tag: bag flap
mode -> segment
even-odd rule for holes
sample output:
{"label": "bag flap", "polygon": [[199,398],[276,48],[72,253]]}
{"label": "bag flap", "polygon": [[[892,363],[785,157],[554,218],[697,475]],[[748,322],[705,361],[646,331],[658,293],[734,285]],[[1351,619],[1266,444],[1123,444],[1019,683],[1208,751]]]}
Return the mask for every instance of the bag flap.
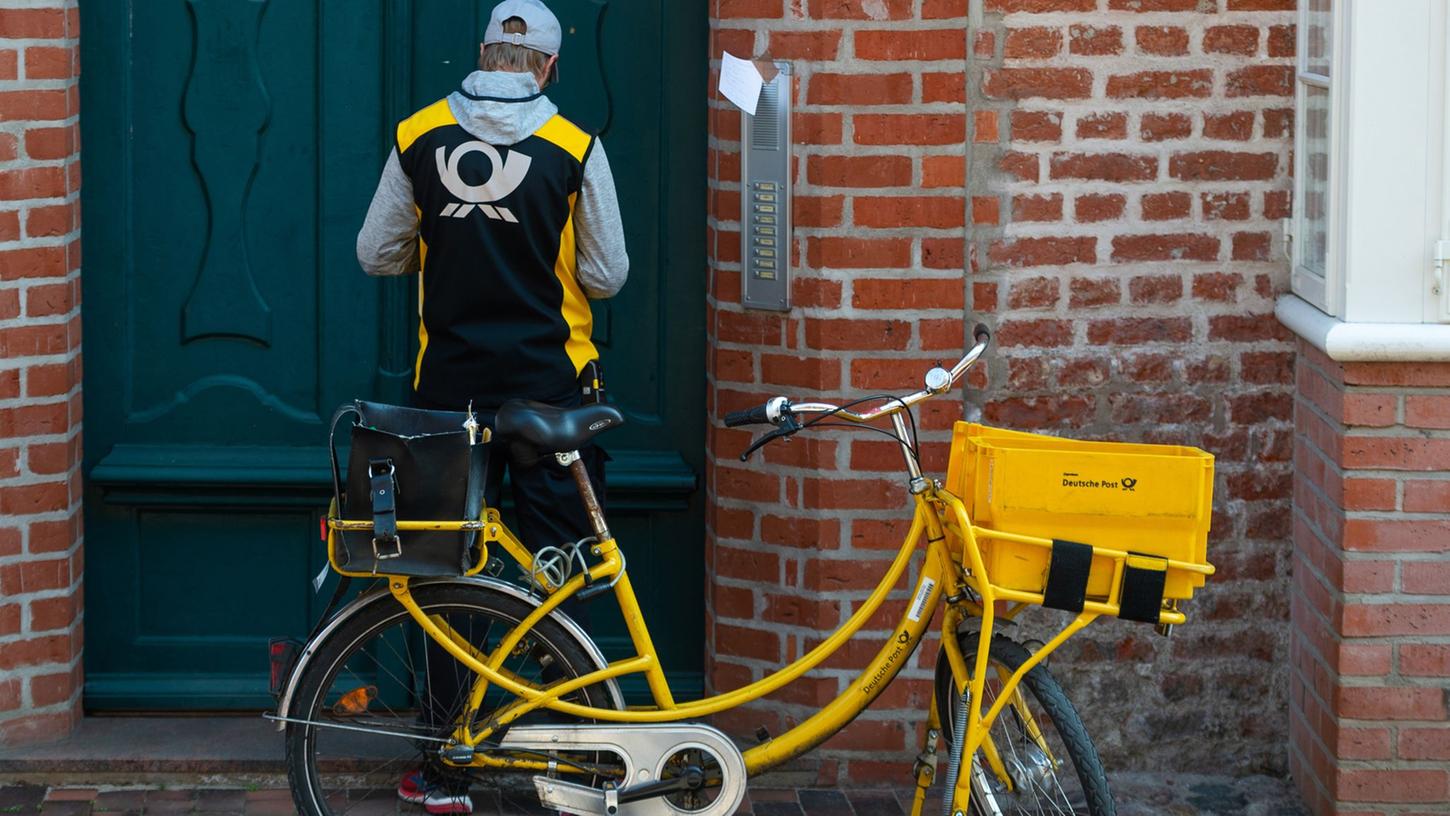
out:
{"label": "bag flap", "polygon": [[445,434],[465,433],[464,423],[468,415],[464,412],[443,411],[420,409],[358,400],[356,406],[359,416],[358,424],[387,433],[402,437],[416,437]]}

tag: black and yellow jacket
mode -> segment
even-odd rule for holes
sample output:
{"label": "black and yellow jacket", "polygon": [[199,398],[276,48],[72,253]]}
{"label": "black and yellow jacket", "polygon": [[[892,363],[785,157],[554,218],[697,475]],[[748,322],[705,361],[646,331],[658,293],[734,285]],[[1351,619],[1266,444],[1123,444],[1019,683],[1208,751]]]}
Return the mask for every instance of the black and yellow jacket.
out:
{"label": "black and yellow jacket", "polygon": [[578,376],[585,363],[596,358],[588,297],[609,297],[622,286],[628,267],[611,175],[599,141],[558,114],[527,74],[474,72],[461,91],[422,110],[397,125],[395,147],[358,240],[358,260],[371,274],[400,274],[419,270],[420,328],[414,387],[427,402],[460,407],[469,402],[486,409],[517,397],[559,402],[576,393]]}

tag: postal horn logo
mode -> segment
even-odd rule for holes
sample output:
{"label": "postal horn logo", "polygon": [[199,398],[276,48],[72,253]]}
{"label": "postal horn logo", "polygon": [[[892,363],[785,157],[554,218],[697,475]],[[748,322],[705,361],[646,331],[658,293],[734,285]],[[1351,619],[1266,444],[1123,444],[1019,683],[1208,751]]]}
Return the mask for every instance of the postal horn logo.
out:
{"label": "postal horn logo", "polygon": [[[525,179],[532,162],[530,157],[517,151],[510,151],[505,159],[494,146],[481,141],[470,141],[457,146],[450,156],[443,145],[436,149],[435,158],[440,179],[448,191],[463,204],[451,203],[442,208],[441,217],[464,218],[476,209],[492,220],[518,223],[517,219],[508,208],[490,205],[515,191]],[[486,183],[472,186],[464,181],[459,170],[462,157],[475,152],[483,154],[489,160],[490,170]]]}

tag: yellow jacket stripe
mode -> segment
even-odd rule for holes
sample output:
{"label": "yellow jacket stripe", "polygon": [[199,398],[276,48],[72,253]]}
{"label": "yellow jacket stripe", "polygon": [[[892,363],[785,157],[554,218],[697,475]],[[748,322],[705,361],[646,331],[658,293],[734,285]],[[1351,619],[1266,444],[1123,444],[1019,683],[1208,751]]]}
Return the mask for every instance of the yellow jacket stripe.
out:
{"label": "yellow jacket stripe", "polygon": [[589,361],[597,358],[597,351],[592,341],[592,313],[587,298],[578,282],[575,232],[572,217],[578,193],[569,195],[569,207],[570,215],[561,234],[559,253],[554,270],[563,290],[562,313],[570,328],[570,335],[565,345],[566,352],[574,366],[576,376],[582,372],[584,367]]}
{"label": "yellow jacket stripe", "polygon": [[447,125],[458,124],[446,98],[421,110],[398,125],[396,132],[396,147],[400,156],[420,137],[431,130]]}
{"label": "yellow jacket stripe", "polygon": [[593,137],[557,113],[533,134],[560,147],[573,156],[576,161],[583,162],[592,142]]}

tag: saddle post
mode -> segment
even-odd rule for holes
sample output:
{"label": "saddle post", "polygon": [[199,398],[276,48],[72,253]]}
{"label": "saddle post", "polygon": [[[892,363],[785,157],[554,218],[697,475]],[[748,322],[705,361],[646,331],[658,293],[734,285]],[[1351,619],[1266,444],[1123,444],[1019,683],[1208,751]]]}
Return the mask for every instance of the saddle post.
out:
{"label": "saddle post", "polygon": [[586,468],[579,453],[575,451],[556,454],[557,461],[568,468],[573,477],[589,518],[594,534],[598,541],[603,542],[612,540],[604,515]]}

